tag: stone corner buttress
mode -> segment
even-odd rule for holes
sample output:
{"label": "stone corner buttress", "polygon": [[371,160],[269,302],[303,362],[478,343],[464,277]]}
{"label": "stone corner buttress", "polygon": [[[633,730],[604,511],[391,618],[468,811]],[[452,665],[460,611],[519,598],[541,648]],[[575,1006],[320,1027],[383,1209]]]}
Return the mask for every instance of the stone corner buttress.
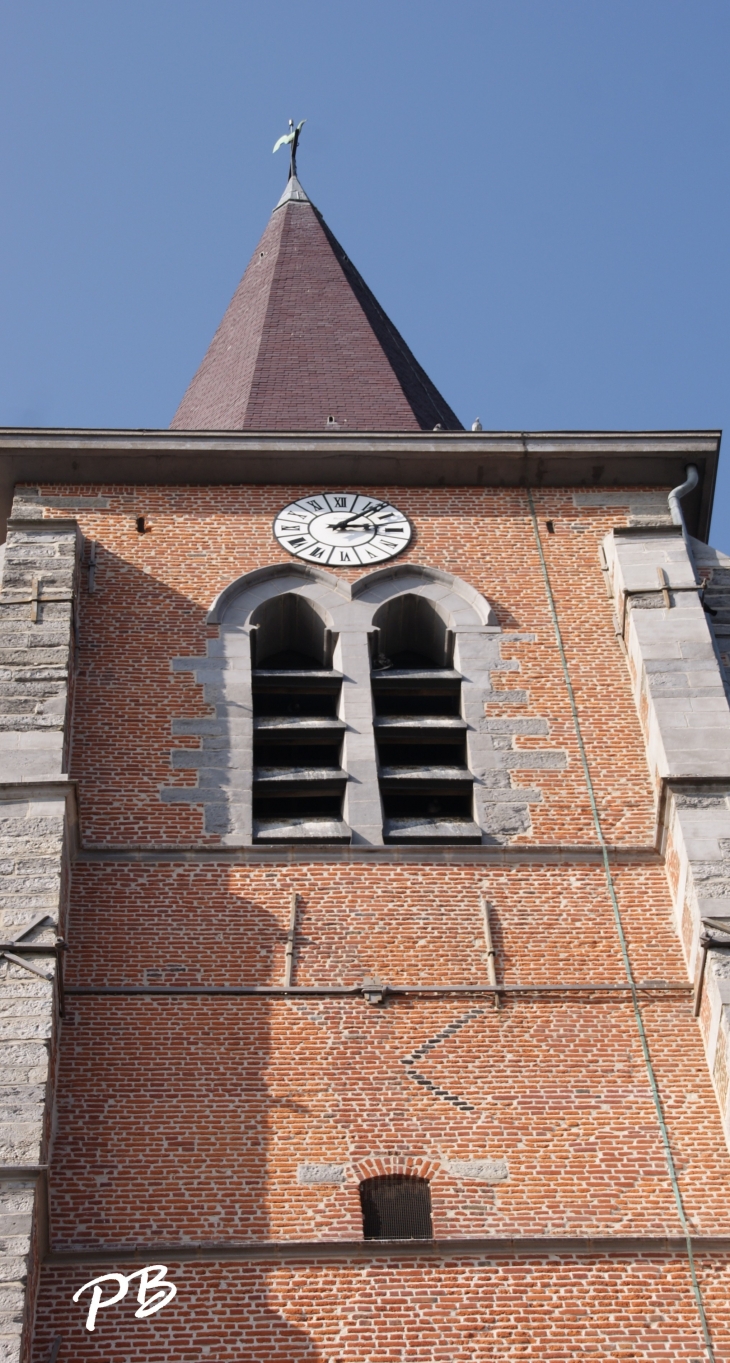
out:
{"label": "stone corner buttress", "polygon": [[73,675],[75,604],[79,558],[79,537],[75,521],[10,521],[3,556],[0,596],[0,938],[0,1006],[2,1013],[0,1149],[0,1197],[3,1230],[0,1268],[4,1288],[0,1310],[0,1356],[9,1363],[26,1363],[29,1354],[39,1270],[47,1234],[47,1176],[59,1010],[62,1006],[57,965],[64,928],[69,869],[74,833],[74,789],[66,776]]}

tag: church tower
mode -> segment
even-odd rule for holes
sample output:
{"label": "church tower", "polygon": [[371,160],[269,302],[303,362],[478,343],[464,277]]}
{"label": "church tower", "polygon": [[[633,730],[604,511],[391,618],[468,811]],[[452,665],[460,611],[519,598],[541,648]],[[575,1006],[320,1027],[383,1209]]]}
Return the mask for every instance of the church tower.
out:
{"label": "church tower", "polygon": [[9,1363],[179,1362],[338,1363],[717,1360],[730,1357],[729,1099],[730,713],[727,697],[730,561],[706,545],[720,444],[719,432],[466,432],[303,191],[296,167],[168,431],[1,430],[0,473],[9,514],[0,588],[0,736],[2,1103],[0,1356]]}

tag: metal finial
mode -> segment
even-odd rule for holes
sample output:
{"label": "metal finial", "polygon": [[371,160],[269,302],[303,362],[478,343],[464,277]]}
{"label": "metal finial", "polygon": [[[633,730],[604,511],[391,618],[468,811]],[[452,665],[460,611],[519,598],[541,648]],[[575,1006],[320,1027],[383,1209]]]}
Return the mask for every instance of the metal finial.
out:
{"label": "metal finial", "polygon": [[278,139],[273,148],[274,153],[283,145],[290,145],[290,162],[289,179],[296,177],[297,172],[296,161],[296,154],[301,131],[306,119],[301,120],[295,128],[293,120],[288,119],[290,132],[284,135]]}

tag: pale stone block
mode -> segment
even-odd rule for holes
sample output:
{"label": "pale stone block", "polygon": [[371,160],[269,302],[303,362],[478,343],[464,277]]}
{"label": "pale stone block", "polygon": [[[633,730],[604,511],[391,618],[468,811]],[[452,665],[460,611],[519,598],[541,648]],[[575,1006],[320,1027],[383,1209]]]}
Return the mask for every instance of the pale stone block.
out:
{"label": "pale stone block", "polygon": [[300,1184],[310,1185],[337,1184],[344,1183],[346,1179],[346,1165],[335,1163],[325,1163],[319,1164],[303,1163],[298,1165],[297,1180]]}
{"label": "pale stone block", "polygon": [[506,1180],[509,1176],[507,1163],[505,1159],[483,1158],[464,1160],[449,1160],[444,1167],[451,1176],[460,1179],[496,1184]]}

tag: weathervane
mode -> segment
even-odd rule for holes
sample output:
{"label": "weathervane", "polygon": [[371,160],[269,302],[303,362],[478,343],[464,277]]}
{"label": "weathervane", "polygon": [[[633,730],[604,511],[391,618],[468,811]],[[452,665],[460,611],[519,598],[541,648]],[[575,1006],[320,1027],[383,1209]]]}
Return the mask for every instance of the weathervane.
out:
{"label": "weathervane", "polygon": [[303,118],[295,128],[293,120],[289,118],[289,133],[279,138],[273,148],[274,154],[283,145],[290,145],[290,162],[289,179],[296,178],[297,171],[296,166],[296,154],[301,130],[306,120]]}

